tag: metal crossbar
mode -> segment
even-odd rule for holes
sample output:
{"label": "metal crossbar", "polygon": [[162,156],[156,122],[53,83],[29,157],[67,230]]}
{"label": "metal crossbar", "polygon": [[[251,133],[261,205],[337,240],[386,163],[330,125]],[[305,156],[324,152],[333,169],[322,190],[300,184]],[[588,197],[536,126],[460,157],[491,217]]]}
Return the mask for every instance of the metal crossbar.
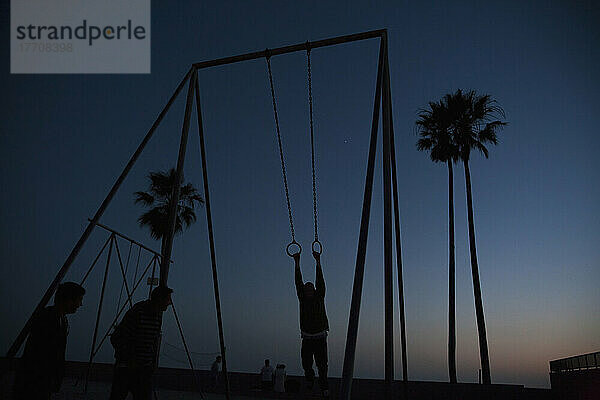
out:
{"label": "metal crossbar", "polygon": [[329,46],[364,40],[376,38],[381,38],[386,34],[387,30],[383,29],[348,35],[340,36],[332,38],[286,46],[243,54],[234,56],[221,58],[192,64],[192,68],[201,69],[218,66],[267,57],[267,55],[271,56],[307,50],[308,46],[312,49]]}

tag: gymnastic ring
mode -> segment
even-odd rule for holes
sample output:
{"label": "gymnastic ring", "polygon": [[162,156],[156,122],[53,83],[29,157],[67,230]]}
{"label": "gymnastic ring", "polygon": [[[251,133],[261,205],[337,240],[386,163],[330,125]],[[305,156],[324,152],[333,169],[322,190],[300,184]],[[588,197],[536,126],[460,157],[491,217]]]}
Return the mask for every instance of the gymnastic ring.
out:
{"label": "gymnastic ring", "polygon": [[[288,244],[286,248],[286,252],[288,256],[293,257],[301,254],[302,248],[300,244],[294,240]],[[293,253],[290,250],[290,248],[295,245],[298,247],[298,251]]]}
{"label": "gymnastic ring", "polygon": [[[320,241],[317,239],[318,240],[314,240],[311,247],[312,251],[320,255],[321,255],[323,251],[323,247]],[[316,250],[315,249],[315,245],[318,245],[318,251]]]}

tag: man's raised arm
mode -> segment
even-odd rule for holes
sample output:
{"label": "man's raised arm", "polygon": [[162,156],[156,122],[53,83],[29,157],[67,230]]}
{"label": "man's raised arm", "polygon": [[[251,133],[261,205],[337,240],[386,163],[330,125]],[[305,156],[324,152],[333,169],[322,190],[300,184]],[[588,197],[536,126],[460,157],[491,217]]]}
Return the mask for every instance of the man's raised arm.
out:
{"label": "man's raised arm", "polygon": [[295,271],[295,283],[297,294],[299,298],[302,296],[303,292],[303,281],[301,272],[300,267],[300,255],[298,254],[294,255]]}
{"label": "man's raised arm", "polygon": [[316,261],[316,283],[315,281],[316,291],[317,295],[320,296],[324,297],[325,295],[325,283],[322,270],[320,258],[320,254],[313,252],[313,255]]}

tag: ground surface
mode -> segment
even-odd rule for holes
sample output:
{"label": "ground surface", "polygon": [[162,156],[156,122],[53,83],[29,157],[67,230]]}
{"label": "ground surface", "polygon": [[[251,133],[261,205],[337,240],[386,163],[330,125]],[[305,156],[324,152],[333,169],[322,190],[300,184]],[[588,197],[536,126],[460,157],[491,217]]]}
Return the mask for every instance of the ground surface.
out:
{"label": "ground surface", "polygon": [[[550,390],[525,388],[519,385],[504,385],[450,384],[442,382],[429,382],[411,381],[406,384],[396,381],[390,389],[390,397],[395,399],[430,400],[557,400]],[[83,380],[76,377],[86,376],[81,368],[72,370],[77,374],[67,375],[62,384],[61,391],[53,396],[51,400],[108,400],[110,394],[112,366],[97,365],[91,376],[98,375],[90,381],[87,391],[84,395]],[[225,394],[207,393],[200,394],[194,391],[195,387],[193,376],[188,370],[179,370],[161,369],[154,378],[159,387],[153,400],[218,400],[225,399]],[[313,400],[322,399],[314,386],[312,391],[304,385],[300,385],[298,393],[285,393],[261,392],[258,388],[258,375],[232,372],[229,376],[232,391],[231,400],[256,400],[271,399],[290,400],[294,399]],[[352,388],[352,400],[377,400],[386,398],[387,386],[382,380],[355,379]],[[11,389],[14,372],[10,371],[0,376],[0,400],[12,400]],[[340,383],[338,378],[330,378],[330,386],[333,398],[337,398]],[[200,378],[200,386],[206,389],[210,387],[210,379],[203,382]],[[290,382],[302,383],[302,377],[291,377]],[[208,371],[200,371],[199,375],[208,377]],[[96,379],[101,375],[105,379]]]}
{"label": "ground surface", "polygon": [[[52,400],[108,400],[110,392],[110,383],[104,382],[89,382],[87,394],[83,394],[83,382],[78,382],[73,378],[67,377],[64,381],[60,392],[53,395]],[[201,395],[198,393],[161,389],[155,392],[156,395],[154,400],[218,400],[225,399],[225,394],[205,393]],[[0,398],[8,400],[12,398],[10,389],[12,380],[12,376],[6,375],[0,382]],[[261,400],[261,397],[253,397],[232,395],[230,400]],[[127,399],[132,399],[130,395]]]}

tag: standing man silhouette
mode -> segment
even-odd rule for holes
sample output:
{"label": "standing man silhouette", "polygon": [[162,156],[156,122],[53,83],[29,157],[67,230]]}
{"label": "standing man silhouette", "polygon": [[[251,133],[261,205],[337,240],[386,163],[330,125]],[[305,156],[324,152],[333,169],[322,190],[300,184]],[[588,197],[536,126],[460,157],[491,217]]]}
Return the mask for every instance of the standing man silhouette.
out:
{"label": "standing man silhouette", "polygon": [[260,371],[261,379],[261,390],[266,391],[272,389],[274,381],[274,369],[270,365],[270,360],[265,358],[264,364]]}
{"label": "standing man silhouette", "polygon": [[217,355],[211,366],[211,383],[214,389],[217,389],[219,381],[219,374],[221,367],[222,358],[221,355]]}
{"label": "standing man silhouette", "polygon": [[293,255],[295,266],[295,282],[297,294],[299,301],[300,325],[302,341],[301,354],[302,364],[309,389],[313,387],[315,374],[313,367],[313,358],[319,372],[319,385],[324,399],[329,397],[327,374],[328,370],[327,338],[329,327],[325,306],[325,285],[319,253],[312,251],[316,262],[316,275],[315,286],[310,282],[303,282],[300,266],[300,253]]}
{"label": "standing man silhouette", "polygon": [[163,313],[172,303],[171,296],[173,289],[163,286],[159,286],[152,291],[150,299],[136,303],[125,315],[111,335],[111,342],[115,350],[115,363],[110,400],[124,400],[131,391],[134,400],[151,400],[152,394],[153,375],[158,367],[157,362],[160,343],[162,317]]}
{"label": "standing man silhouette", "polygon": [[45,308],[35,316],[32,325],[23,353],[21,366],[17,372],[14,384],[15,400],[50,399],[51,393],[59,391],[64,375],[65,352],[69,328],[66,315],[75,313],[82,304],[82,300],[86,290],[75,282],[66,282],[59,285],[56,291],[54,299],[54,305]]}

